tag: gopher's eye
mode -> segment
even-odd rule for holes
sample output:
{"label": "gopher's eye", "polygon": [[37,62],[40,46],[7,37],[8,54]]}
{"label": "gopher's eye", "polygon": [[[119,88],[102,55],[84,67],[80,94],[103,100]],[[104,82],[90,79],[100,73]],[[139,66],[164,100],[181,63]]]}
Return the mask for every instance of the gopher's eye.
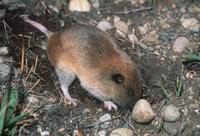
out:
{"label": "gopher's eye", "polygon": [[118,74],[114,74],[112,75],[112,79],[115,83],[119,84],[122,84],[124,80],[124,78],[121,74],[117,73]]}

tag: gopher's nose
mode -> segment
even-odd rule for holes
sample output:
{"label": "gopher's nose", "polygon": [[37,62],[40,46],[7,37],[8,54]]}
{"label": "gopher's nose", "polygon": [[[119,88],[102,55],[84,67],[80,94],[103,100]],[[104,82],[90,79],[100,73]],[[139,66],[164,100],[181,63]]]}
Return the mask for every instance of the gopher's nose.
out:
{"label": "gopher's nose", "polygon": [[133,104],[130,103],[126,104],[126,105],[122,107],[121,105],[119,108],[120,112],[126,114],[124,113],[131,112],[133,109],[132,105]]}

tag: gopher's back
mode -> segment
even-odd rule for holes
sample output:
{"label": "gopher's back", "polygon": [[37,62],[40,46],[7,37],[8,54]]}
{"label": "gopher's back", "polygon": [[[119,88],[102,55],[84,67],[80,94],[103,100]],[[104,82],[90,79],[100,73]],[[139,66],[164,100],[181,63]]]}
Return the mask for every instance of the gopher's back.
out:
{"label": "gopher's back", "polygon": [[74,26],[62,32],[56,33],[49,38],[47,52],[49,58],[52,64],[58,69],[64,71],[73,72],[79,79],[82,85],[89,93],[103,101],[109,101],[111,100],[116,103],[123,106],[129,106],[140,98],[142,93],[139,77],[137,69],[135,65],[124,51],[119,50],[116,45],[114,41],[108,35],[101,31],[95,28],[87,26]]}
{"label": "gopher's back", "polygon": [[[120,52],[115,44],[109,36],[103,32],[93,27],[81,25],[77,26],[73,26],[61,32],[56,33],[49,38],[47,52],[49,58],[52,64],[61,69],[65,68],[69,68],[74,71],[73,72],[77,73],[81,70],[82,71],[85,69],[97,69],[100,67],[104,67],[109,65],[109,63],[113,63],[111,58],[113,58],[117,57],[119,61],[121,55],[122,57],[127,55]],[[124,59],[129,59],[128,57]]]}

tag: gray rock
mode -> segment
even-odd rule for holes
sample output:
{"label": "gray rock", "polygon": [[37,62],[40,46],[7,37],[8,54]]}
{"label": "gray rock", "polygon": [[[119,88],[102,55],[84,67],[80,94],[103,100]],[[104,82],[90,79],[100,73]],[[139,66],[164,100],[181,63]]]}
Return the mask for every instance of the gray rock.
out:
{"label": "gray rock", "polygon": [[7,64],[0,62],[0,83],[4,81],[8,81],[11,70],[10,66],[7,65]]}
{"label": "gray rock", "polygon": [[173,51],[176,52],[180,53],[184,51],[186,47],[190,44],[190,42],[186,37],[180,36],[182,37],[178,37],[175,41],[173,45]]}
{"label": "gray rock", "polygon": [[163,117],[164,120],[168,122],[173,122],[177,121],[180,117],[180,113],[177,107],[171,104],[166,107],[165,108],[162,113]]}
{"label": "gray rock", "polygon": [[[111,115],[109,114],[105,114],[99,118],[99,122],[105,122],[99,126],[104,129],[109,127],[110,122],[107,120],[111,120]],[[107,122],[106,123],[106,121],[107,121]]]}
{"label": "gray rock", "polygon": [[177,124],[175,123],[164,122],[163,128],[164,128],[166,132],[172,135],[176,135],[178,132]]}
{"label": "gray rock", "polygon": [[134,136],[134,134],[132,130],[127,128],[118,128],[114,130],[113,130],[109,136]]}

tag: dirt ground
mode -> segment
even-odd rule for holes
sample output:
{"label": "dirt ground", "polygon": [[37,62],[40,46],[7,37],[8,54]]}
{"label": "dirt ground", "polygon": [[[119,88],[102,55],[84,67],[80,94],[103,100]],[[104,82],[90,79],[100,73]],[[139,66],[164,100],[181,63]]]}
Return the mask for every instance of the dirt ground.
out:
{"label": "dirt ground", "polygon": [[[25,2],[25,6],[16,8],[11,10],[12,4],[0,5],[0,9],[6,9],[5,17],[1,18],[0,27],[0,47],[5,46],[9,47],[9,54],[14,60],[15,75],[13,84],[19,82],[20,76],[18,73],[21,61],[21,52],[23,44],[25,48],[25,69],[23,77],[23,84],[20,91],[21,99],[19,109],[26,110],[33,115],[24,121],[23,125],[19,126],[18,135],[24,136],[28,135],[33,136],[48,135],[69,136],[73,135],[77,129],[82,130],[85,135],[100,135],[99,132],[105,131],[108,136],[114,128],[124,127],[132,129],[135,135],[148,136],[166,136],[170,135],[191,136],[200,136],[200,63],[197,61],[189,62],[185,62],[183,55],[190,53],[199,53],[200,49],[200,0],[192,0],[158,1],[154,6],[147,2],[143,4],[133,4],[128,0],[121,1],[103,0],[99,1],[100,7],[96,8],[93,7],[90,12],[84,13],[70,12],[68,8],[68,1],[62,1],[44,0],[43,4],[39,1],[35,1]],[[106,32],[113,37],[121,48],[127,52],[136,63],[140,71],[141,76],[143,80],[143,98],[149,101],[156,115],[155,119],[150,124],[139,124],[133,121],[130,116],[131,112],[127,112],[125,115],[119,112],[109,111],[102,109],[103,105],[84,90],[77,79],[70,88],[70,94],[74,97],[78,99],[78,106],[75,107],[67,105],[64,101],[56,73],[48,60],[46,53],[41,47],[45,47],[47,39],[42,33],[23,21],[20,17],[21,14],[27,14],[33,19],[45,25],[49,30],[54,31],[61,30],[75,24],[86,24],[96,26],[100,21],[106,20],[114,27]],[[161,114],[162,108],[170,103],[174,104],[179,109],[181,116],[179,120],[174,123],[167,124],[162,119]],[[174,48],[174,44],[177,38],[182,36],[189,40],[188,46],[181,52],[177,52]],[[123,34],[118,33],[114,20],[119,17],[128,27],[128,31]],[[106,113],[110,114],[112,118],[109,122],[109,126],[105,128],[100,126],[100,124],[95,125],[98,121],[100,117]],[[195,25],[190,27],[184,26],[182,19],[183,17],[187,18],[194,18],[199,22]],[[181,93],[179,97],[176,94],[177,79],[182,80]],[[60,11],[57,13],[50,8],[50,5],[54,5]],[[132,33],[137,38],[134,41],[129,38]],[[169,90],[170,100],[167,96],[164,90]],[[8,26],[5,32],[5,22]],[[188,77],[189,74],[193,74],[193,77]],[[142,9],[140,12],[134,9]],[[7,38],[9,36],[9,44]]]}

